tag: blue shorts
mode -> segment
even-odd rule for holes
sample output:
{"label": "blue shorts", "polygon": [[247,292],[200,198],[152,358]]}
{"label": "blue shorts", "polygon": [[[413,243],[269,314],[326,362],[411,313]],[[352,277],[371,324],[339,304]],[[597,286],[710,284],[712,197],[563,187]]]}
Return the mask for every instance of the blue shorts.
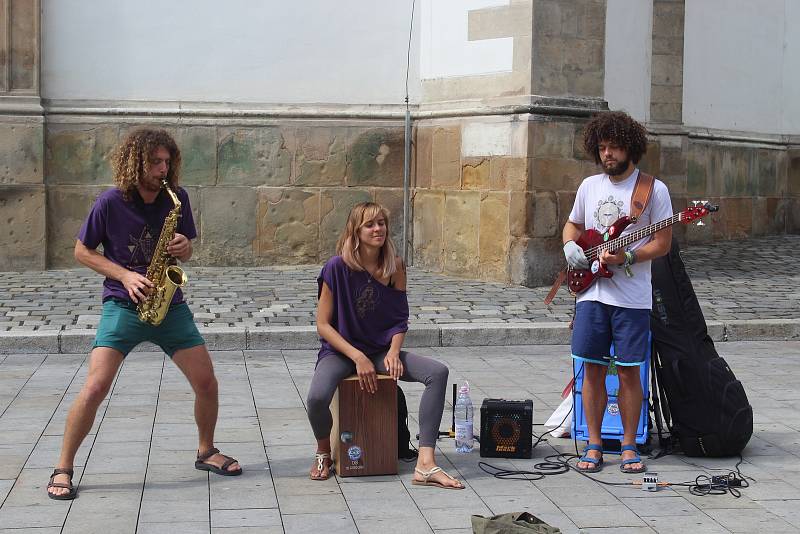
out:
{"label": "blue shorts", "polygon": [[172,305],[162,323],[156,327],[139,320],[135,303],[112,298],[104,301],[102,315],[98,327],[93,347],[109,347],[121,352],[124,357],[137,345],[145,341],[149,341],[159,346],[170,358],[179,350],[205,344],[194,322],[193,316],[186,303]]}
{"label": "blue shorts", "polygon": [[[622,308],[595,301],[583,301],[577,303],[572,338],[572,357],[579,360],[608,366],[612,360],[617,366],[636,366],[644,363],[648,350],[650,323],[650,310]],[[614,347],[614,356],[610,355],[612,342]]]}

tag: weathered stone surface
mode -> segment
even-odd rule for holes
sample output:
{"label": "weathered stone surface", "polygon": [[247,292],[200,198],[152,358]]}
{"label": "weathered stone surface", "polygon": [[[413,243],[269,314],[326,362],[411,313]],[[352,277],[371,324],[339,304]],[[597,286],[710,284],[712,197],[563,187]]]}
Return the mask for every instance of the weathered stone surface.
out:
{"label": "weathered stone surface", "polygon": [[711,159],[705,145],[696,143],[690,143],[687,159],[687,194],[690,196],[701,197],[710,194],[708,188]]}
{"label": "weathered stone surface", "polygon": [[778,190],[779,178],[779,159],[785,158],[785,152],[781,150],[756,149],[753,152],[751,163],[752,168],[750,172],[751,180],[755,182],[755,191],[758,196],[775,196],[784,193]]}
{"label": "weathered stone surface", "polygon": [[560,234],[561,229],[559,225],[558,214],[559,213],[557,196],[554,192],[546,191],[541,192],[536,192],[533,197],[533,215],[531,219],[532,225],[529,229],[528,236],[541,238],[550,237],[555,237]]}
{"label": "weathered stone surface", "polygon": [[432,146],[432,165],[431,188],[459,188],[461,181],[461,165],[460,161],[461,151],[461,128],[457,126],[438,127],[433,131]]}
{"label": "weathered stone surface", "polygon": [[787,215],[788,199],[780,198],[769,198],[757,197],[753,199],[753,222],[752,235],[757,236],[775,234],[785,232],[787,227]]}
{"label": "weathered stone surface", "polygon": [[481,195],[480,204],[479,251],[479,274],[482,279],[500,280],[504,281],[508,280],[508,274],[509,226],[509,192],[488,192]]}
{"label": "weathered stone surface", "polygon": [[671,54],[667,55],[654,54],[652,58],[652,81],[653,85],[666,86],[682,86],[682,70],[683,60],[682,56],[674,55]]}
{"label": "weathered stone surface", "polygon": [[489,189],[490,163],[490,158],[485,158],[471,157],[462,159],[462,189],[466,189],[485,190]]}
{"label": "weathered stone surface", "polygon": [[319,191],[305,190],[290,188],[259,188],[257,236],[255,250],[255,256],[266,259],[268,264],[293,263],[313,263],[318,261],[319,239],[319,212],[320,196]]}
{"label": "weathered stone surface", "polygon": [[96,197],[111,186],[71,186],[59,185],[47,187],[47,268],[74,268],[78,266],[74,257],[74,252],[77,236],[82,224],[87,217]]}
{"label": "weathered stone surface", "polygon": [[432,191],[418,190],[414,196],[413,209],[413,217],[414,239],[413,243],[414,255],[414,265],[437,271],[442,271],[444,267],[444,253],[443,226],[445,215],[445,193],[438,191]]}
{"label": "weathered stone surface", "polygon": [[551,285],[558,271],[563,267],[564,258],[560,239],[552,238],[513,238],[510,251],[510,264],[511,282],[531,287]]}
{"label": "weathered stone surface", "polygon": [[585,176],[583,171],[584,167],[582,162],[571,159],[539,158],[534,158],[531,163],[531,182],[533,187],[537,190],[562,191],[569,190],[576,191],[581,182]]}
{"label": "weathered stone surface", "polygon": [[510,191],[509,210],[509,235],[515,237],[531,236],[534,206],[534,195],[532,192]]}
{"label": "weathered stone surface", "polygon": [[544,122],[538,121],[531,121],[529,125],[528,138],[529,142],[528,155],[534,157],[572,158],[575,132],[575,124],[568,122],[564,122],[548,121]]}
{"label": "weathered stone surface", "polygon": [[796,319],[754,319],[752,320],[737,320],[727,321],[725,325],[728,338],[729,341],[756,340],[795,340],[800,339],[800,320]]}
{"label": "weathered stone surface", "polygon": [[90,126],[86,125],[49,125],[45,134],[46,149],[45,160],[45,181],[49,184],[111,184],[113,180],[110,158],[119,141],[120,130],[117,125]]}
{"label": "weathered stone surface", "polygon": [[256,128],[219,128],[218,165],[218,185],[261,185],[274,186],[289,185],[291,177],[292,154],[286,147],[283,135],[278,127],[260,127]]}
{"label": "weathered stone surface", "polygon": [[217,132],[215,127],[192,126],[178,128],[175,137],[176,142],[181,152],[182,163],[181,176],[181,184],[186,185],[215,185],[217,168]]}
{"label": "weathered stone surface", "polygon": [[558,208],[558,222],[556,230],[556,236],[560,236],[561,230],[566,223],[575,201],[576,196],[576,192],[566,191],[566,192],[557,192]]}
{"label": "weathered stone surface", "polygon": [[8,122],[0,122],[0,184],[43,184],[43,143],[44,129],[43,125],[37,125]]}
{"label": "weathered stone surface", "polygon": [[800,234],[800,198],[791,198],[787,200],[787,214],[786,229],[787,233]]}
{"label": "weathered stone surface", "polygon": [[480,212],[480,193],[468,191],[454,191],[446,193],[444,224],[444,269],[446,273],[475,277],[478,273],[479,227],[479,220],[474,215]]}
{"label": "weathered stone surface", "polygon": [[0,354],[53,354],[59,352],[59,332],[54,332],[36,331],[26,332],[25,335],[5,331],[0,333]]}
{"label": "weathered stone surface", "polygon": [[295,154],[295,176],[293,183],[297,186],[319,186],[344,185],[347,172],[347,142],[348,130],[342,127],[336,128],[317,126],[307,126],[294,129],[284,129],[284,136],[291,152]]}
{"label": "weathered stone surface", "polygon": [[723,194],[727,196],[751,196],[755,194],[757,182],[750,173],[751,160],[753,156],[753,149],[737,147],[733,148],[725,147],[720,149],[721,155],[721,166],[720,171],[724,180],[723,189]]}
{"label": "weathered stone surface", "polygon": [[0,270],[9,270],[16,271],[45,269],[46,232],[45,221],[45,188],[41,185],[1,185],[0,190],[0,215],[2,222],[0,226]]}
{"label": "weathered stone surface", "polygon": [[344,228],[351,209],[355,205],[361,202],[371,201],[372,197],[369,191],[361,189],[331,189],[322,191],[321,196],[320,221],[320,243],[319,258],[324,260],[335,254],[336,243]]}
{"label": "weathered stone surface", "polygon": [[788,165],[787,178],[787,190],[790,196],[796,197],[800,197],[800,149],[794,149],[787,152]]}
{"label": "weathered stone surface", "polygon": [[415,130],[415,141],[414,150],[412,150],[415,164],[413,168],[415,169],[413,184],[418,188],[431,188],[432,172],[433,136],[434,128],[425,126],[418,126]]}
{"label": "weathered stone surface", "polygon": [[721,200],[720,211],[721,215],[724,219],[724,234],[726,239],[741,239],[750,235],[753,228],[753,198],[725,198]]}
{"label": "weathered stone surface", "polygon": [[293,326],[291,327],[255,327],[247,329],[247,349],[252,350],[292,350],[301,349],[310,350],[319,348],[319,336],[314,326]]}
{"label": "weathered stone surface", "polygon": [[365,186],[379,186],[402,187],[403,183],[404,139],[404,128],[398,128],[388,129],[384,128],[374,128],[356,133],[348,149],[348,154],[350,165],[350,173],[348,179],[348,185]]}
{"label": "weathered stone surface", "polygon": [[468,11],[468,41],[501,38],[511,36],[530,35],[531,31],[530,21],[532,4],[527,1],[505,6],[498,6],[494,8],[478,9]]}
{"label": "weathered stone surface", "polygon": [[647,150],[638,164],[639,169],[649,174],[659,177],[661,176],[661,147],[659,142],[648,142],[647,146]]}
{"label": "weathered stone surface", "polygon": [[253,249],[256,236],[257,205],[258,197],[250,187],[228,187],[219,186],[212,188],[203,188],[201,194],[202,209],[201,216],[201,225],[203,229],[202,242],[202,258],[198,258],[205,263],[217,265],[252,265],[254,261]]}
{"label": "weathered stone surface", "polygon": [[525,191],[528,180],[528,159],[521,157],[493,157],[490,161],[489,184],[490,190],[499,191]]}
{"label": "weathered stone surface", "polygon": [[39,19],[39,3],[27,1],[20,2],[16,1],[5,3],[10,8],[7,12],[11,17],[8,58],[10,59],[10,89],[17,90],[38,91],[39,49],[40,36],[38,31]]}

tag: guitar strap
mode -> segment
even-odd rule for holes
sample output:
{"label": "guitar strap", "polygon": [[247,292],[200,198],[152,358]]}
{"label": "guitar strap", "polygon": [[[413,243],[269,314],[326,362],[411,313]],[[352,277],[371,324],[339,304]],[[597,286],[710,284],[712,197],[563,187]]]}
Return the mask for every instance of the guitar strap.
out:
{"label": "guitar strap", "polygon": [[[630,217],[635,223],[648,205],[653,190],[655,179],[652,175],[640,171],[631,197]],[[567,274],[567,266],[557,273],[556,279],[553,284],[544,301],[544,305],[549,305],[552,301],[561,285],[566,280]]]}
{"label": "guitar strap", "polygon": [[651,197],[655,180],[653,176],[640,171],[631,198],[630,218],[635,222],[641,215],[645,209]]}

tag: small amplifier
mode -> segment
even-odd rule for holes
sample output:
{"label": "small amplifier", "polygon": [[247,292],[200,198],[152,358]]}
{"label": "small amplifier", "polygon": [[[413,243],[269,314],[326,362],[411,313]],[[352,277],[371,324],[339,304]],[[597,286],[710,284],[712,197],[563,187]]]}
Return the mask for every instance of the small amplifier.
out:
{"label": "small amplifier", "polygon": [[502,399],[484,399],[481,408],[480,457],[516,458],[532,458],[532,439],[533,403],[530,399],[522,401],[513,401]]}

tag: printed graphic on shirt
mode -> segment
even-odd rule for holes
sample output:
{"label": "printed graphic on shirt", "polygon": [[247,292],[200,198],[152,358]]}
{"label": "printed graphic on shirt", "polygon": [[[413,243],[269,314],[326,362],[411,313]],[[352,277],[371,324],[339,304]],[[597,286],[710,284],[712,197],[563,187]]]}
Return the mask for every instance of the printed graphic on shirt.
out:
{"label": "printed graphic on shirt", "polygon": [[155,239],[149,225],[145,225],[139,238],[129,234],[129,243],[128,248],[131,254],[130,259],[126,267],[130,269],[136,267],[149,266],[154,250],[156,243]]}
{"label": "printed graphic on shirt", "polygon": [[602,199],[598,201],[598,209],[593,213],[597,229],[607,229],[623,215],[623,211],[624,201],[614,199],[613,195],[609,195],[605,200]]}
{"label": "printed graphic on shirt", "polygon": [[363,319],[370,313],[374,312],[377,306],[379,298],[377,288],[372,285],[372,283],[366,283],[358,292],[356,300],[356,310],[359,317]]}

